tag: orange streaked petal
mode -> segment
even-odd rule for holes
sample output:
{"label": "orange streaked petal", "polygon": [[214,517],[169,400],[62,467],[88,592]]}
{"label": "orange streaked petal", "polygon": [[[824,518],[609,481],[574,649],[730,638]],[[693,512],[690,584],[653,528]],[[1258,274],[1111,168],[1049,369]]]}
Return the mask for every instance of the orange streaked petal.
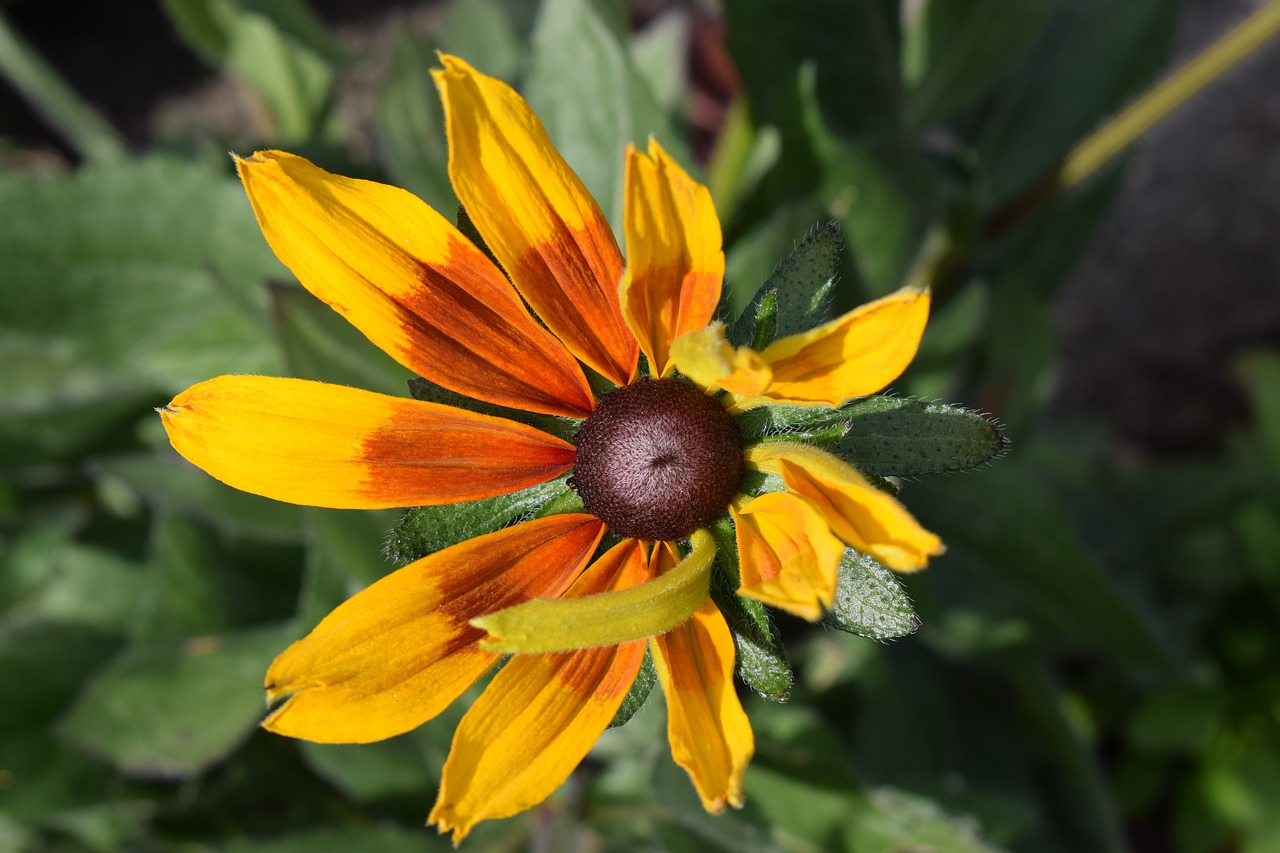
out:
{"label": "orange streaked petal", "polygon": [[707,812],[720,813],[726,805],[743,806],[742,780],[754,749],[753,734],[732,682],[735,650],[732,634],[715,604],[709,598],[698,612],[680,627],[651,640],[652,657],[668,703],[668,734],[674,760],[689,773]]}
{"label": "orange streaked petal", "polygon": [[263,233],[276,254],[305,287],[340,313],[378,346],[411,370],[449,389],[474,398],[530,411],[584,418],[593,409],[593,397],[580,368],[560,342],[533,320],[500,270],[449,222],[411,193],[386,185],[329,174],[301,157],[270,150],[237,161],[237,167]]}
{"label": "orange streaked petal", "polygon": [[312,381],[256,376],[223,376],[194,385],[159,411],[172,445],[182,456],[219,480],[241,490],[287,502],[320,507],[367,509],[452,503],[503,494],[552,479],[573,466],[573,445],[525,425],[456,408]]}
{"label": "orange streaked petal", "polygon": [[775,341],[760,354],[772,371],[772,380],[764,394],[772,400],[783,402],[820,403],[837,406],[851,399],[879,391],[899,376],[914,357],[928,318],[930,298],[927,290],[906,288],[850,311],[843,316],[809,331]]}
{"label": "orange streaked petal", "polygon": [[[443,774],[439,796],[430,816],[441,832],[453,831],[455,844],[461,841],[478,821],[510,816],[542,802],[569,776],[614,717],[642,664],[645,640],[635,640],[621,645],[545,655],[517,655],[501,670],[459,724]],[[568,598],[627,588],[645,581],[648,571],[642,542],[626,539],[590,566],[564,596]]]}
{"label": "orange streaked petal", "polygon": [[478,537],[430,555],[388,575],[336,608],[306,637],[290,646],[270,665],[265,682],[269,702],[288,697],[262,724],[278,734],[326,743],[359,743],[377,741],[411,730],[439,713],[489,668],[498,656],[480,651],[475,643],[483,633],[467,624],[472,617],[534,597],[560,595],[573,582],[603,536],[603,525],[591,515],[571,514],[538,519]]}
{"label": "orange streaked petal", "polygon": [[723,323],[713,323],[703,328],[686,334],[674,341],[670,349],[670,357],[680,372],[704,388],[721,388],[741,397],[753,397],[764,393],[772,381],[772,371],[759,354],[749,347],[734,348],[725,337]]}
{"label": "orange streaked petal", "polygon": [[845,545],[833,534],[823,516],[805,499],[793,494],[779,492],[763,494],[749,502],[741,511],[731,508],[740,558],[741,586],[738,593],[786,610],[814,622],[834,605],[840,561]]}
{"label": "orange streaked petal", "polygon": [[719,303],[725,263],[720,225],[708,189],[692,180],[656,141],[650,138],[648,157],[629,144],[626,155],[625,190],[625,232],[627,264],[619,289],[623,316],[649,361],[653,376],[662,376],[674,368],[669,355],[671,343],[680,336],[705,327],[712,319]]}
{"label": "orange streaked petal", "polygon": [[520,96],[504,83],[482,74],[457,57],[441,55],[445,69],[432,72],[444,102],[449,150],[449,172],[453,187],[482,236],[529,305],[575,356],[610,380],[625,385],[635,376],[638,346],[620,316],[618,288],[623,266],[617,243],[601,210],[573,171],[553,147],[541,122]]}
{"label": "orange streaked petal", "polygon": [[788,489],[810,501],[824,517],[834,533],[855,549],[871,555],[891,569],[906,573],[923,568],[930,557],[943,553],[945,548],[937,536],[923,528],[897,500],[869,483],[858,471],[834,456],[809,445],[787,442],[760,444],[749,448],[744,455],[748,464],[766,472],[780,474]]}

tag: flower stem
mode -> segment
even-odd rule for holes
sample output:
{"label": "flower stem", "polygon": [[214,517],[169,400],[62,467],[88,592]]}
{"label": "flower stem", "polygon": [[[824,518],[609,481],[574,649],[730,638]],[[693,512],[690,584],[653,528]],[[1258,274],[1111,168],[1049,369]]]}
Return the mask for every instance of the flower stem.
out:
{"label": "flower stem", "polygon": [[1001,236],[1032,212],[1066,191],[1079,186],[1107,165],[1176,109],[1259,50],[1280,32],[1280,0],[1270,0],[1186,63],[1165,76],[1146,92],[1077,143],[1054,168],[1038,181],[998,210],[987,220],[984,231],[988,238]]}

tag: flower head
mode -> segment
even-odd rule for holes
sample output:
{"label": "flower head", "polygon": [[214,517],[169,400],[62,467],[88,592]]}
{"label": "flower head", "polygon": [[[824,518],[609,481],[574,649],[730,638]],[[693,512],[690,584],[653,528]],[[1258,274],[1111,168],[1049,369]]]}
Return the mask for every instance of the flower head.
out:
{"label": "flower head", "polygon": [[[813,620],[833,604],[838,564],[847,544],[902,572],[918,569],[943,547],[899,503],[837,457],[797,440],[744,443],[733,415],[772,403],[835,405],[882,389],[913,357],[928,314],[928,292],[903,290],[758,351],[730,345],[716,317],[724,269],[720,229],[709,195],[657,143],[625,152],[625,259],[597,205],[551,143],[536,116],[512,89],[448,55],[436,76],[446,110],[453,187],[486,244],[481,248],[413,195],[392,187],[333,175],[292,154],[263,151],[236,164],[267,241],[301,282],[402,364],[437,385],[513,417],[295,379],[224,375],[181,392],[161,413],[172,444],[184,457],[231,486],[286,502],[340,508],[410,507],[477,500],[533,487],[571,472],[582,508],[533,518],[425,556],[358,593],[277,658],[265,678],[268,698],[280,703],[263,724],[274,732],[321,742],[371,742],[412,730],[444,709],[506,654],[513,654],[458,726],[431,820],[460,840],[479,820],[509,816],[540,802],[565,780],[611,721],[650,651],[667,700],[670,746],[710,812],[742,803],[742,778],[753,751],[752,731],[734,689],[734,636],[708,593],[717,547],[707,525],[731,516],[741,574],[738,592]],[[580,421],[574,444],[531,425],[530,414]],[[746,487],[750,472],[767,487]]]}

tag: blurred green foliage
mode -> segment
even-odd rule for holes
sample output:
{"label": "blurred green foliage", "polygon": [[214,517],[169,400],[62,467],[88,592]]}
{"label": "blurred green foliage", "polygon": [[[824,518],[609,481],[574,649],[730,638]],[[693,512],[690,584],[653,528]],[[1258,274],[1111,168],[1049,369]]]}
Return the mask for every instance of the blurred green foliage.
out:
{"label": "blurred green foliage", "polygon": [[[812,287],[844,307],[898,287],[930,240],[961,247],[967,262],[937,281],[937,308],[919,358],[897,392],[993,409],[1006,423],[1016,451],[989,471],[908,482],[904,500],[951,548],[924,574],[844,603],[843,619],[887,626],[919,633],[891,645],[782,618],[794,679],[787,704],[746,698],[758,745],[743,811],[712,819],[667,754],[661,702],[647,702],[541,810],[478,828],[468,849],[811,851],[1266,851],[1280,849],[1280,632],[1280,355],[1262,352],[1239,366],[1255,419],[1216,456],[1119,467],[1099,426],[1059,423],[1044,412],[1056,363],[1048,305],[1115,194],[1115,170],[994,236],[983,224],[1161,69],[1178,7],[1167,0],[934,0],[902,9],[893,0],[829,0],[808,4],[726,1],[727,44],[743,86],[704,169],[726,229],[731,311],[740,312],[803,236],[834,220],[845,245]],[[186,465],[168,447],[152,408],[190,384],[225,372],[297,375],[403,394],[408,374],[302,291],[269,252],[226,160],[209,161],[202,143],[98,161],[52,179],[0,171],[0,787],[0,851],[372,851],[446,849],[422,824],[464,702],[416,732],[370,747],[299,744],[256,731],[266,664],[334,605],[392,568],[379,549],[400,515],[302,509],[235,492]],[[397,31],[373,107],[377,146],[361,160],[334,111],[336,84],[358,63],[301,0],[165,0],[174,27],[195,53],[237,82],[255,105],[260,145],[288,146],[327,167],[403,184],[451,214],[441,111],[427,73],[440,47],[520,86],[616,226],[620,225],[622,146],[655,136],[692,168],[687,120],[689,16],[676,12],[633,34],[617,0],[454,0],[430,42]],[[89,161],[117,143],[70,105],[67,133]],[[849,578],[871,579],[876,567],[847,565]],[[772,641],[765,629],[758,652],[767,669]]]}

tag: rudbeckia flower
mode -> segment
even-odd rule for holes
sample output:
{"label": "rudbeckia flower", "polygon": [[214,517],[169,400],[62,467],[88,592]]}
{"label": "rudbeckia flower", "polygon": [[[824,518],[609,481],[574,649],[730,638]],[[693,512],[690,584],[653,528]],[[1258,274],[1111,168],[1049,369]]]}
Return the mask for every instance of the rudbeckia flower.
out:
{"label": "rudbeckia flower", "polygon": [[[188,460],[235,488],[300,505],[360,509],[439,505],[504,495],[571,473],[581,510],[532,518],[430,554],[390,574],[349,599],[275,660],[266,676],[267,696],[278,704],[262,725],[279,734],[326,743],[364,743],[400,735],[428,721],[511,654],[457,728],[431,821],[460,841],[478,821],[513,815],[544,800],[567,778],[616,715],[649,650],[667,701],[669,744],[709,812],[742,804],[742,778],[754,748],[751,729],[734,688],[734,636],[708,593],[717,545],[707,526],[731,516],[741,568],[739,593],[813,620],[833,604],[839,561],[847,544],[902,572],[918,569],[943,546],[896,501],[839,458],[797,440],[744,444],[734,414],[774,403],[835,405],[882,389],[913,357],[928,315],[928,292],[903,290],[758,351],[732,347],[715,318],[724,270],[720,228],[709,195],[657,144],[625,151],[625,261],[605,218],[527,104],[508,86],[447,55],[435,76],[446,110],[451,183],[485,244],[479,247],[415,196],[394,187],[332,175],[294,155],[270,150],[236,162],[266,240],[301,283],[407,368],[445,389],[505,410],[579,421],[572,443],[521,421],[457,407],[297,379],[226,375],[186,389],[160,412],[172,444]],[[753,495],[742,492],[749,469],[772,476],[776,489]]]}

